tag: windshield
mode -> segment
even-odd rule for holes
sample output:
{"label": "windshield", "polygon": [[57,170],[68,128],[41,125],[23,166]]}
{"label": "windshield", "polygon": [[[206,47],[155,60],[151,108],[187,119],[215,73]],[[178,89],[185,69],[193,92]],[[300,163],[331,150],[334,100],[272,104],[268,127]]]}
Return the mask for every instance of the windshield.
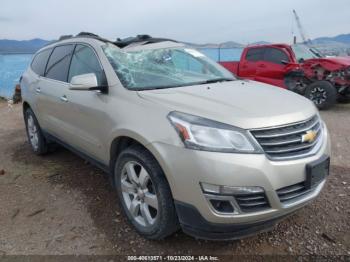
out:
{"label": "windshield", "polygon": [[231,81],[235,79],[231,73],[201,53],[193,49],[181,48],[173,48],[151,49],[125,52],[111,44],[106,44],[103,48],[104,52],[124,87],[137,90],[144,90],[166,88],[192,85],[209,83],[223,81]]}
{"label": "windshield", "polygon": [[318,58],[322,57],[322,56],[318,51],[303,44],[296,44],[292,45],[293,52],[294,52],[298,62],[301,59],[305,60],[309,59]]}

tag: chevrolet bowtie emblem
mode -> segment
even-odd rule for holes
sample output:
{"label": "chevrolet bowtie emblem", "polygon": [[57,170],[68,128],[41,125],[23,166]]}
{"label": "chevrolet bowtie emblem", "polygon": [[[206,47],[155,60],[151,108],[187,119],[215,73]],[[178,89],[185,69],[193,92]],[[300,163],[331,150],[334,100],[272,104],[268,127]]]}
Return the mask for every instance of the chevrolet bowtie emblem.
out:
{"label": "chevrolet bowtie emblem", "polygon": [[305,142],[311,143],[315,141],[317,134],[315,131],[311,130],[310,130],[305,133],[307,134],[302,135],[301,139],[303,144]]}

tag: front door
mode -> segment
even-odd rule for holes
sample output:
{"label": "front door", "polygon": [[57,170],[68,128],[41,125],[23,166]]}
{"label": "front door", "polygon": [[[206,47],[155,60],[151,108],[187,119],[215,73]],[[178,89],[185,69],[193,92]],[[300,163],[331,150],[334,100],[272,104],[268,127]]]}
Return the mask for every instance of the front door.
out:
{"label": "front door", "polygon": [[264,50],[264,56],[262,61],[259,61],[257,65],[256,80],[262,82],[282,87],[284,86],[284,79],[285,77],[287,64],[290,62],[288,55],[281,49],[270,47],[266,47]]}
{"label": "front door", "polygon": [[[80,151],[102,162],[103,162],[106,147],[109,147],[105,143],[108,134],[113,124],[106,109],[109,98],[108,94],[100,93],[96,91],[89,91],[71,90],[67,87],[63,93],[67,99],[66,106],[64,107],[65,117],[65,123],[70,133],[69,141],[71,145]],[[94,73],[97,78],[98,86],[107,86],[107,81],[102,66],[97,56],[92,47],[82,44],[77,44],[74,51],[68,75],[68,83],[75,76],[90,73]]]}

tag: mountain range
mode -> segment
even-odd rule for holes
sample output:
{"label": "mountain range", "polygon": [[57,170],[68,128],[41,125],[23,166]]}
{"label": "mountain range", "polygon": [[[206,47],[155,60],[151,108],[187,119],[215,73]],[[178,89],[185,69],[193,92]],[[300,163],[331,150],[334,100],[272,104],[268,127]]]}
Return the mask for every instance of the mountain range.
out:
{"label": "mountain range", "polygon": [[36,39],[28,40],[24,40],[20,41],[16,40],[0,39],[0,53],[34,53],[45,45],[50,42],[50,41],[37,38]]}
{"label": "mountain range", "polygon": [[[35,53],[39,49],[52,41],[37,38],[30,40],[24,40],[20,41],[16,40],[0,39],[0,53]],[[350,34],[343,34],[333,37],[319,37],[311,41],[317,46],[331,49],[350,49]],[[195,48],[241,48],[245,46],[245,45],[232,41],[229,41],[221,43],[212,43],[200,44],[185,42],[184,43]],[[270,42],[261,41],[257,41],[259,42],[250,43],[250,45],[255,44],[267,44]]]}
{"label": "mountain range", "polygon": [[[350,48],[350,33],[348,34],[343,34],[333,37],[321,37],[313,39],[312,42],[314,45],[321,46],[340,47],[346,48]],[[227,42],[219,43],[213,44],[215,43],[199,44],[184,42],[192,47],[199,48],[241,48],[247,45],[244,45],[233,41],[229,41]],[[249,43],[249,45],[256,45],[271,44],[271,42],[261,41],[257,41],[255,42]]]}

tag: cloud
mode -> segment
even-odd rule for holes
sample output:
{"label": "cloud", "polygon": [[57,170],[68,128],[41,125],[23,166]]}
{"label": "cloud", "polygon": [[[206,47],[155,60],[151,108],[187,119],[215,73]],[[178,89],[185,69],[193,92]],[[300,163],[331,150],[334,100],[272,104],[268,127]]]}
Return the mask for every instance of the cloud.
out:
{"label": "cloud", "polygon": [[219,0],[166,0],[76,0],[72,1],[64,0],[33,0],[29,1],[13,0],[3,2],[0,11],[0,18],[6,19],[6,26],[0,28],[0,38],[28,39],[38,37],[48,39],[55,39],[61,35],[74,34],[84,31],[94,32],[104,37],[111,38],[132,36],[138,34],[148,34],[156,36],[201,43],[206,42],[221,42],[230,40],[243,43],[253,42],[263,40],[273,42],[292,42],[292,31],[298,33],[292,13],[292,9],[296,9],[310,38],[321,36],[330,36],[342,33],[349,33],[348,20],[350,9],[350,0],[283,0],[249,0]]}
{"label": "cloud", "polygon": [[10,22],[12,19],[8,17],[2,16],[0,16],[0,22]]}

